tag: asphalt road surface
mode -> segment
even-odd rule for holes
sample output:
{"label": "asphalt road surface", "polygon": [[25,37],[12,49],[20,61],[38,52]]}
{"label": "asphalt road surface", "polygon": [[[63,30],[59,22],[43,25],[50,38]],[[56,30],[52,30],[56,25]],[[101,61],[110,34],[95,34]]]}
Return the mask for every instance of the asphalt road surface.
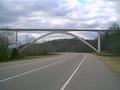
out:
{"label": "asphalt road surface", "polygon": [[49,57],[36,59],[23,61],[10,62],[6,63],[1,63],[0,66],[0,90],[120,90],[120,77],[115,73],[106,65],[99,60],[95,56],[91,54],[79,53],[64,53],[61,55],[51,56]]}

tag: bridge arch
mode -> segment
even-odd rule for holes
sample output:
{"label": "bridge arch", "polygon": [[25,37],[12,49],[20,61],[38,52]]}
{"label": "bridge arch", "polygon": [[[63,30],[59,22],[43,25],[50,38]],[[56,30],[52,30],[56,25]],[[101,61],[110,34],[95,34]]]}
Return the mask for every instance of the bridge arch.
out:
{"label": "bridge arch", "polygon": [[93,46],[82,38],[77,36],[77,35],[67,32],[63,31],[65,32],[61,32],[55,31],[57,32],[49,32],[43,35],[32,41],[26,45],[21,49],[20,50],[20,51],[24,50],[24,49],[32,44],[40,39],[41,39],[47,36],[55,34],[60,34],[58,33],[63,34],[71,36],[80,40],[88,46],[94,50],[94,51],[98,53],[100,51],[98,50]]}

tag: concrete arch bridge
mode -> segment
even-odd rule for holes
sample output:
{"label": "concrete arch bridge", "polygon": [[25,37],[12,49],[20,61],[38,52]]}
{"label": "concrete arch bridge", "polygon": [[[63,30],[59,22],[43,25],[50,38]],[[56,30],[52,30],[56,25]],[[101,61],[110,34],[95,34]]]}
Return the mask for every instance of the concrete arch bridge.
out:
{"label": "concrete arch bridge", "polygon": [[37,41],[47,36],[55,34],[63,34],[71,36],[81,41],[86,44],[86,45],[92,49],[96,52],[99,53],[101,51],[100,38],[100,33],[98,33],[98,44],[97,48],[96,48],[82,38],[81,37],[69,32],[63,31],[65,32],[61,31],[63,32],[57,31],[51,31],[53,32],[49,32],[41,36],[27,44],[23,47],[20,51],[24,50],[26,48]]}

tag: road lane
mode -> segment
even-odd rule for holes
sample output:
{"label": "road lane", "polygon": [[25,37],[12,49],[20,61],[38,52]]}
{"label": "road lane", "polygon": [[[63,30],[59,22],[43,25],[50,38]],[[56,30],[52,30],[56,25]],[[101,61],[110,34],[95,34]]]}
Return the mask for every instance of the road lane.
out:
{"label": "road lane", "polygon": [[3,80],[8,78],[13,77],[20,74],[31,71],[32,70],[40,68],[50,64],[55,63],[58,61],[65,61],[67,59],[68,60],[72,58],[76,57],[77,54],[76,54],[70,53],[72,54],[64,54],[60,56],[50,57],[45,60],[40,61],[39,59],[34,61],[34,63],[30,61],[31,62],[24,63],[22,62],[21,64],[21,62],[11,66],[11,64],[10,62],[10,66],[7,66],[3,68],[3,66],[0,70],[0,73],[1,71],[0,76],[0,80]]}
{"label": "road lane", "polygon": [[45,61],[50,60],[63,59],[70,56],[71,54],[64,53],[61,55],[56,55],[48,56],[41,58],[32,59],[28,60],[24,60],[14,61],[2,63],[0,63],[0,70],[6,68],[10,68],[19,66],[24,65],[30,64],[34,63],[41,62]]}
{"label": "road lane", "polygon": [[[18,66],[13,67],[9,68],[5,68],[1,69],[3,71],[1,72],[0,70],[0,76],[1,80],[15,75],[19,75],[21,73],[28,72],[37,68],[38,70],[33,71],[29,73],[11,79],[5,80],[7,81],[0,82],[0,90],[59,90],[66,84],[66,86],[61,90],[120,90],[120,77],[117,76],[112,70],[91,54],[72,53],[68,53],[55,58],[53,57],[52,56],[52,60],[36,63],[33,63],[24,65],[18,65],[21,64],[22,63],[13,64]],[[46,68],[39,69],[39,68],[44,67]],[[69,83],[65,83],[69,80]],[[60,61],[62,62],[58,63],[56,63]],[[86,57],[86,58],[84,57],[85,55]],[[47,67],[45,66],[48,65]],[[84,59],[84,63],[83,61]]]}
{"label": "road lane", "polygon": [[83,64],[81,67],[72,79],[72,80],[69,84],[65,89],[66,90],[120,90],[120,77],[115,73],[107,66],[97,58],[94,56],[90,54],[88,54],[86,58],[86,62],[84,63]]}
{"label": "road lane", "polygon": [[82,65],[85,60],[86,57],[85,54],[83,59],[75,70],[65,83],[60,89],[60,90],[64,90],[71,80],[74,76],[78,70]]}
{"label": "road lane", "polygon": [[[29,87],[29,90],[58,90],[56,89],[61,87],[61,86],[67,79],[75,69],[82,60],[83,59],[83,55],[81,54],[70,54],[66,56],[70,56],[63,59],[64,62],[53,65],[47,68],[46,68],[36,71],[35,72],[24,75],[21,77],[14,78],[10,80],[4,81],[6,82],[1,82],[0,85],[0,90],[28,90]],[[22,67],[18,67],[23,70],[25,67],[23,69],[23,65]],[[10,74],[9,73],[11,74],[12,73],[10,72],[6,74]],[[17,71],[12,70],[15,72]],[[13,67],[12,69],[14,69]],[[46,86],[47,84],[47,88]],[[37,89],[34,89],[35,88]]]}

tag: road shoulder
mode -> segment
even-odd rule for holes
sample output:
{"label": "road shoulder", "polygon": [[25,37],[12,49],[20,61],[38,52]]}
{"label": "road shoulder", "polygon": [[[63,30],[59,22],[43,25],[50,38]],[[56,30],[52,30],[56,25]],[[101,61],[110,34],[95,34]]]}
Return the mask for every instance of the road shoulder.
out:
{"label": "road shoulder", "polygon": [[99,57],[99,61],[100,60],[108,66],[116,73],[120,76],[120,56],[101,56],[97,55],[96,55],[98,59]]}

